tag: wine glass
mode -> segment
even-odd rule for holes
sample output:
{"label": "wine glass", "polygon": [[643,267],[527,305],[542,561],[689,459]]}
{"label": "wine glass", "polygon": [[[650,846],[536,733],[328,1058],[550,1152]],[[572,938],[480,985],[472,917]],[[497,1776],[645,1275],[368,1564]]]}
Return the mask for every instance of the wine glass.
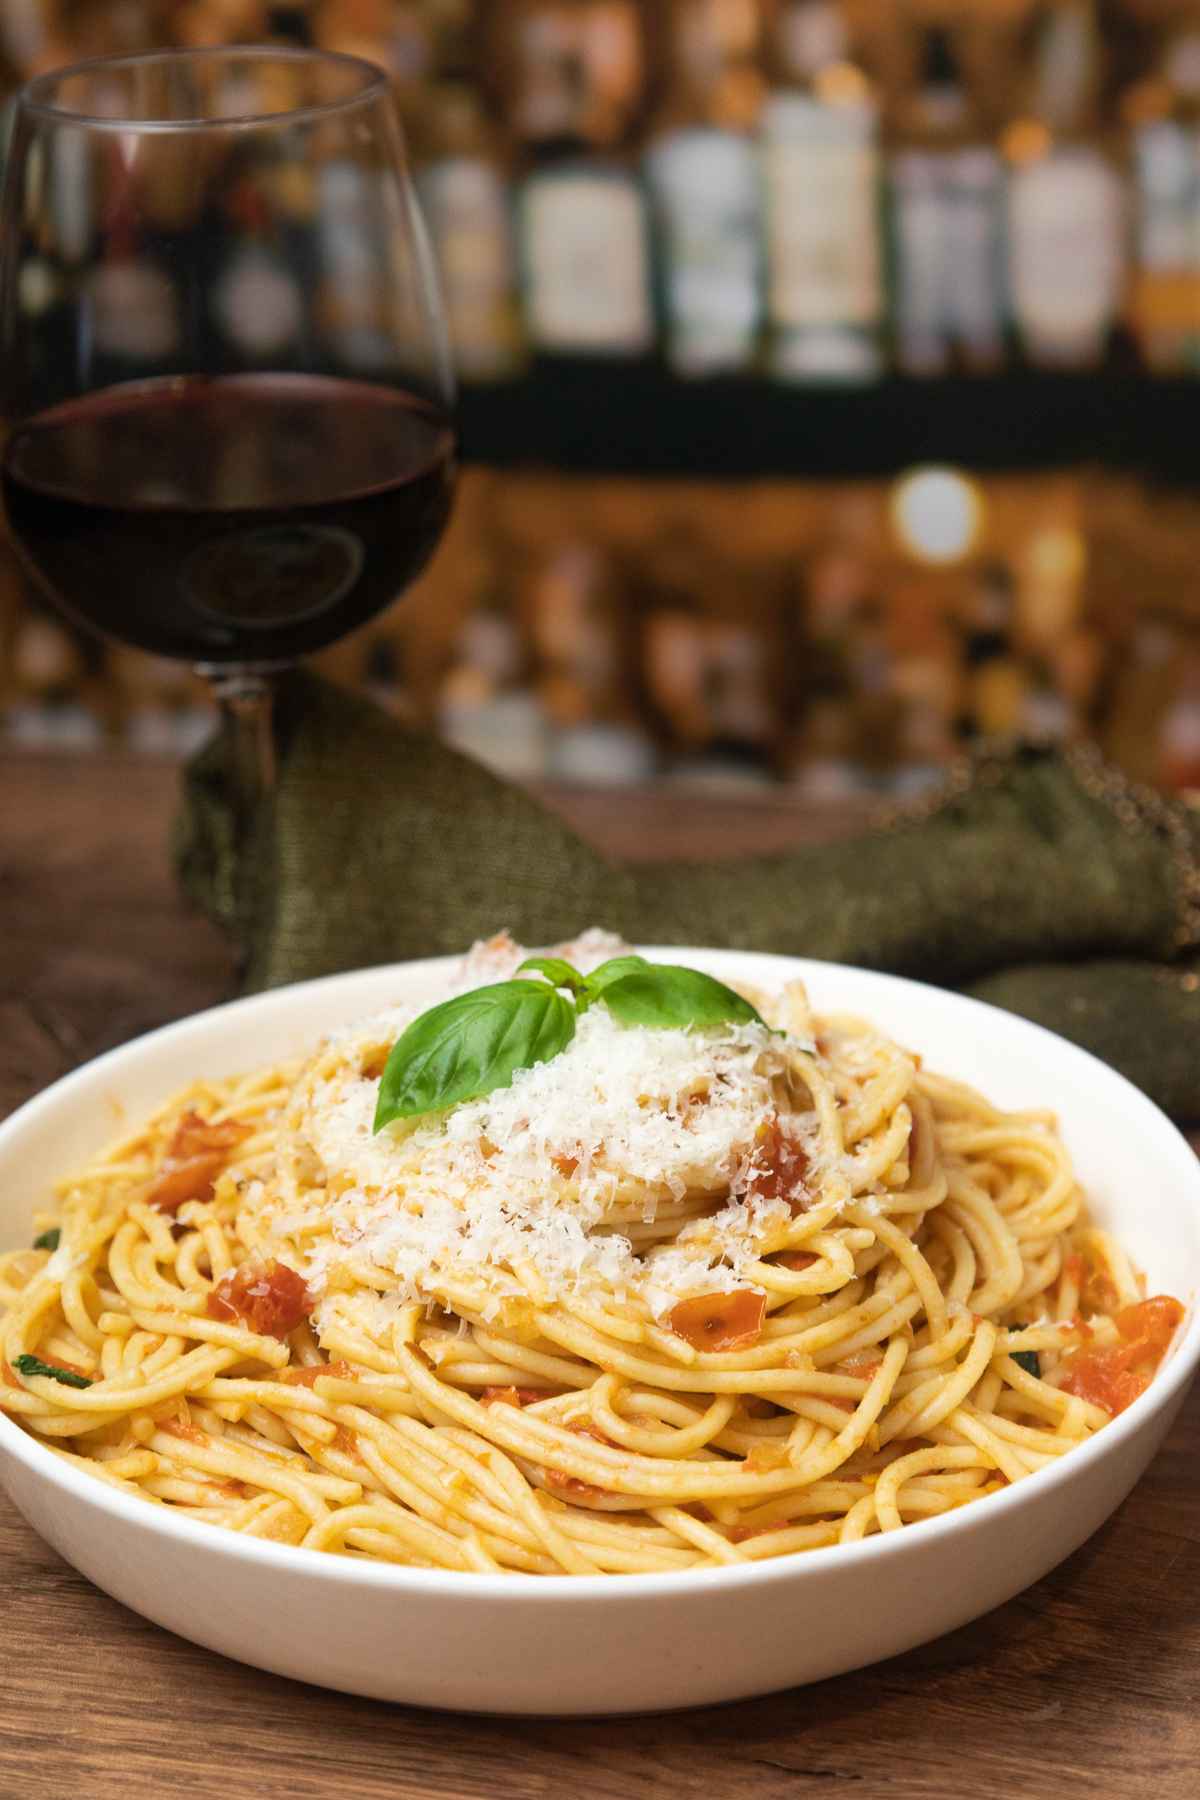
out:
{"label": "wine glass", "polygon": [[7,431],[0,474],[12,540],[28,570],[69,617],[127,645],[192,663],[210,678],[232,735],[231,795],[236,828],[245,840],[272,775],[270,712],[274,674],[380,613],[419,573],[436,547],[450,512],[455,470],[452,374],[435,275],[386,78],[374,65],[350,56],[264,47],[114,56],[39,76],[17,98],[0,220],[0,399]]}

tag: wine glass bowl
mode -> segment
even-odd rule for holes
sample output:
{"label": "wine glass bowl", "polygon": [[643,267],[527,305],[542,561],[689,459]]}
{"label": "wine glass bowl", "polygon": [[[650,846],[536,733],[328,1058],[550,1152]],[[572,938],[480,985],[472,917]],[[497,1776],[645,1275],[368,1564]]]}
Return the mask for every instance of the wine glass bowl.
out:
{"label": "wine glass bowl", "polygon": [[18,98],[0,226],[0,392],[7,429],[2,481],[12,540],[38,582],[72,618],[119,641],[196,664],[245,697],[249,682],[343,636],[385,608],[422,570],[446,526],[454,484],[453,383],[433,264],[420,222],[394,104],[384,74],[357,58],[299,50],[237,48],[111,58],[54,72],[32,82]]}

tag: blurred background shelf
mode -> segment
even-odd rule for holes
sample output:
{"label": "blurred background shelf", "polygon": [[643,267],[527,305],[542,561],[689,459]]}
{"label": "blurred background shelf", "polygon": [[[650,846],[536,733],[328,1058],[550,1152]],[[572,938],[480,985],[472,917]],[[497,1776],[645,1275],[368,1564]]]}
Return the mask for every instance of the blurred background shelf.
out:
{"label": "blurred background shelf", "polygon": [[787,387],[746,376],[683,382],[653,363],[622,363],[619,373],[600,359],[543,359],[518,381],[463,387],[460,411],[464,460],[501,469],[553,467],[565,472],[652,477],[847,479],[895,475],[917,463],[950,464],[987,473],[1092,464],[1191,481],[1200,476],[1200,385],[1195,380],[1025,372],[985,378],[889,379],[872,386]]}
{"label": "blurred background shelf", "polygon": [[[287,0],[0,0],[0,91],[39,71],[105,52],[271,40],[367,55],[388,73],[411,152],[460,376],[463,473],[451,529],[433,564],[407,598],[322,657],[322,670],[518,780],[661,790],[665,820],[717,788],[743,809],[779,796],[842,807],[927,786],[959,749],[991,735],[1092,736],[1133,775],[1175,787],[1200,780],[1200,0]],[[105,745],[182,755],[212,728],[204,692],[188,671],[82,637],[47,611],[0,546],[0,735],[24,751]],[[250,181],[213,234],[228,352],[237,366],[264,367],[312,309],[369,368],[378,303],[335,223],[372,203],[370,177],[350,164],[326,171],[327,186]],[[95,328],[112,353],[171,336],[172,236],[188,218],[187,169],[156,198],[157,231],[96,279]],[[31,244],[20,304],[46,319],[78,275],[72,256]],[[56,207],[69,245],[78,185],[68,166],[57,172]],[[304,241],[311,279],[299,280],[285,253]]]}

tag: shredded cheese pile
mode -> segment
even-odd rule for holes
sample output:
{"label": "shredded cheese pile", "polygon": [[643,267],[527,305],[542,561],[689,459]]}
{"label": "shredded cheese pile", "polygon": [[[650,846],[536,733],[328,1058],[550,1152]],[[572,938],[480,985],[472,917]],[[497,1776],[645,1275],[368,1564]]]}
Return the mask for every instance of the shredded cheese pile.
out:
{"label": "shredded cheese pile", "polygon": [[[698,1030],[622,1027],[601,1004],[581,1015],[573,1042],[553,1060],[518,1072],[510,1085],[437,1116],[372,1133],[381,1055],[431,996],[419,1005],[386,1013],[332,1039],[310,1065],[283,1133],[284,1156],[299,1173],[292,1191],[317,1201],[328,1233],[318,1237],[285,1198],[274,1231],[311,1242],[305,1276],[318,1293],[364,1262],[393,1276],[392,1292],[400,1302],[442,1294],[450,1283],[477,1282],[486,1293],[485,1313],[532,1286],[544,1304],[595,1289],[620,1296],[638,1291],[659,1318],[682,1296],[741,1287],[768,1231],[790,1215],[785,1201],[755,1192],[764,1175],[764,1120],[776,1120],[795,1144],[816,1147],[812,1111],[786,1111],[786,1041],[758,1022]],[[525,952],[505,938],[475,949],[433,1001],[512,974]],[[566,951],[583,973],[623,948],[604,934],[590,933]],[[651,1228],[668,1219],[670,1243],[655,1245]]]}

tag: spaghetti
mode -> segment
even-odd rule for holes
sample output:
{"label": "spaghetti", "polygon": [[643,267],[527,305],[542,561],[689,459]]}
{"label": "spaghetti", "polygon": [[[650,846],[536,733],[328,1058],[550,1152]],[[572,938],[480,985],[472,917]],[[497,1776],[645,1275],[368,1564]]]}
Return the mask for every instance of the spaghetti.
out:
{"label": "spaghetti", "polygon": [[[372,1135],[368,1119],[388,1048],[416,1009],[402,1007],[325,1041],[309,1059],[224,1082],[200,1082],[62,1186],[58,1216],[38,1216],[38,1247],[0,1257],[0,1405],[29,1432],[93,1476],[184,1515],[248,1534],[356,1557],[451,1569],[580,1574],[672,1570],[745,1562],[890,1531],[980,1498],[1051,1464],[1098,1431],[1148,1384],[1183,1313],[1175,1299],[1149,1298],[1120,1246],[1091,1224],[1050,1114],[1003,1113],[855,1019],[813,1016],[796,983],[777,996],[750,995],[766,1022],[688,1031],[620,1027],[595,1006],[567,1050],[482,1099]],[[502,938],[466,958],[451,991],[515,969],[521,952]],[[573,952],[593,965],[611,944],[589,933]]]}

